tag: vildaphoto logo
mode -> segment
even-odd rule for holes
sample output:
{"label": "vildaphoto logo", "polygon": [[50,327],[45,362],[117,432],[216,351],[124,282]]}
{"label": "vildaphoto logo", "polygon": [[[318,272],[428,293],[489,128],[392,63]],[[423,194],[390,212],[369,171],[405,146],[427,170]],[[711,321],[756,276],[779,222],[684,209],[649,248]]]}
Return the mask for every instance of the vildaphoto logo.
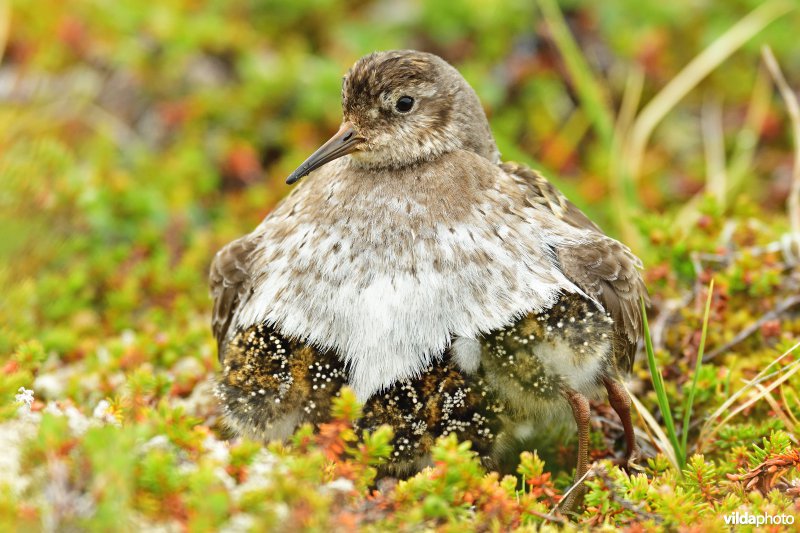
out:
{"label": "vildaphoto logo", "polygon": [[752,514],[748,512],[741,513],[735,512],[723,516],[726,525],[754,525],[758,526],[767,525],[789,525],[794,524],[796,518],[792,515],[776,514],[777,515],[761,514]]}

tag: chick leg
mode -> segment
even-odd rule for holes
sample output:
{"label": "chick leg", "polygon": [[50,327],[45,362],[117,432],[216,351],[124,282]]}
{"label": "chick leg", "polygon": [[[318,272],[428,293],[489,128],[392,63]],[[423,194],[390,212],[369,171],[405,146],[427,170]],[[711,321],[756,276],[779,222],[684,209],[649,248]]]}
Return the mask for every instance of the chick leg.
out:
{"label": "chick leg", "polygon": [[567,511],[573,511],[580,503],[586,490],[585,486],[582,481],[583,476],[587,473],[589,466],[590,408],[589,400],[583,395],[576,391],[568,389],[564,391],[564,395],[570,405],[577,426],[578,444],[578,449],[575,479],[575,483],[580,485],[574,487],[568,495],[560,504],[561,509]]}
{"label": "chick leg", "polygon": [[619,382],[611,378],[606,377],[604,383],[607,391],[610,404],[620,418],[625,433],[626,449],[623,466],[627,467],[632,458],[634,458],[637,449],[635,435],[631,415],[631,400],[624,386]]}

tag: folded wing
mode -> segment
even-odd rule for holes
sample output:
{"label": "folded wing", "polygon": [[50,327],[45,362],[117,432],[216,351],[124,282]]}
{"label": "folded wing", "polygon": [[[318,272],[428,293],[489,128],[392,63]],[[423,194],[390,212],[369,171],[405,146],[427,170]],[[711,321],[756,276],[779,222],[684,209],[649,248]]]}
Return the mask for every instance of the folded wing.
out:
{"label": "folded wing", "polygon": [[212,330],[218,345],[218,354],[221,362],[224,357],[225,341],[228,336],[230,326],[237,309],[242,305],[251,292],[251,273],[250,264],[253,253],[256,247],[256,240],[249,234],[228,244],[217,253],[211,265],[209,275],[209,282],[210,290],[213,301]]}
{"label": "folded wing", "polygon": [[506,163],[500,166],[528,190],[528,203],[534,206],[543,206],[563,221],[577,229],[584,230],[582,242],[578,244],[560,246],[554,252],[562,272],[585,293],[601,303],[616,323],[615,353],[621,368],[630,371],[634,360],[636,345],[642,334],[641,298],[648,300],[647,292],[641,275],[642,262],[628,247],[606,235],[557,189],[541,175],[525,166],[513,163]]}

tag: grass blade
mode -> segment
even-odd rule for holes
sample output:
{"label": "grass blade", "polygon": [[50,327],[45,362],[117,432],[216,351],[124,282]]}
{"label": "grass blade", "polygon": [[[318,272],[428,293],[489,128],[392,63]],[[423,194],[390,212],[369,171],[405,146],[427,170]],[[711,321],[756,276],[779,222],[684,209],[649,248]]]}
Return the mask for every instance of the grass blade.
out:
{"label": "grass blade", "polygon": [[728,171],[729,185],[727,193],[729,200],[740,190],[747,175],[751,171],[756,151],[763,127],[769,113],[771,92],[768,70],[762,66],[757,72],[742,129],[737,133]]}
{"label": "grass blade", "polygon": [[640,302],[642,314],[645,345],[649,365],[649,369],[656,394],[658,404],[665,422],[667,436],[674,449],[677,461],[681,471],[685,465],[685,458],[678,439],[668,399],[664,387],[662,374],[656,363],[646,312],[644,298]]}
{"label": "grass blade", "polygon": [[714,280],[712,279],[709,285],[708,292],[703,318],[701,337],[696,361],[692,383],[684,406],[684,415],[682,429],[682,435],[681,448],[683,456],[686,457],[687,453],[687,442],[693,405],[698,383],[700,370],[702,366],[703,357],[707,334],[707,329],[714,286]]}
{"label": "grass blade", "polygon": [[629,147],[624,155],[629,164],[629,173],[634,180],[638,179],[645,148],[654,129],[674,106],[703,79],[733,53],[773,21],[793,9],[792,3],[781,0],[763,3],[738,22],[698,55],[649,102],[639,115],[631,131]]}
{"label": "grass blade", "polygon": [[[767,375],[771,368],[778,364],[782,360],[794,352],[800,345],[799,341],[774,360],[757,375],[732,395],[713,413],[708,417],[701,431],[701,435],[698,439],[698,443],[702,443],[709,439],[721,426],[726,421],[732,417],[730,415],[722,422],[718,424],[712,429],[706,437],[704,435],[712,423],[717,419],[742,396],[749,390],[755,386],[763,377]],[[798,361],[780,370],[784,375],[792,370]],[[736,413],[740,412],[737,409]]]}
{"label": "grass blade", "polygon": [[800,361],[795,361],[787,367],[787,371],[778,379],[767,387],[759,386],[754,384],[753,387],[757,387],[760,392],[739,406],[726,416],[710,433],[709,438],[715,434],[717,430],[734,417],[765,397],[770,392],[785,382],[800,370]]}
{"label": "grass blade", "polygon": [[721,209],[725,209],[727,197],[728,184],[723,121],[723,114],[722,105],[718,98],[708,95],[702,109],[701,116],[701,129],[703,136],[706,167],[706,189],[717,202]]}
{"label": "grass blade", "polygon": [[0,60],[2,60],[4,56],[8,42],[10,25],[11,11],[10,2],[7,0],[0,0]]}
{"label": "grass blade", "polygon": [[762,50],[762,55],[769,71],[772,76],[785,103],[792,127],[794,146],[794,160],[791,189],[787,202],[787,207],[792,231],[795,235],[795,239],[800,239],[800,104],[794,92],[789,86],[770,47],[766,46]]}
{"label": "grass blade", "polygon": [[[777,417],[781,419],[785,427],[790,433],[790,437],[794,443],[798,441],[794,434],[796,430],[796,425],[787,414],[788,410],[784,407],[788,405],[784,401],[783,406],[777,402],[770,392],[766,390],[764,386],[759,384],[755,386],[759,393],[763,394],[763,398],[770,406]],[[778,392],[783,396],[783,392],[784,388],[782,386],[778,388]]]}
{"label": "grass blade", "polygon": [[626,243],[635,249],[642,249],[642,237],[638,230],[634,229],[630,223],[632,212],[636,212],[640,203],[635,186],[628,173],[628,169],[621,154],[623,147],[636,116],[644,85],[644,71],[640,68],[633,65],[628,74],[624,92],[616,120],[612,145],[610,149],[609,172],[608,180],[609,186],[609,192],[614,204],[618,206],[614,211],[617,228]]}
{"label": "grass blade", "polygon": [[603,141],[606,147],[610,147],[613,139],[613,122],[611,113],[599,85],[594,78],[591,70],[572,36],[560,10],[555,0],[538,0],[538,4],[552,34],[554,40],[563,57],[567,69],[573,80],[584,111],[592,123],[594,128]]}

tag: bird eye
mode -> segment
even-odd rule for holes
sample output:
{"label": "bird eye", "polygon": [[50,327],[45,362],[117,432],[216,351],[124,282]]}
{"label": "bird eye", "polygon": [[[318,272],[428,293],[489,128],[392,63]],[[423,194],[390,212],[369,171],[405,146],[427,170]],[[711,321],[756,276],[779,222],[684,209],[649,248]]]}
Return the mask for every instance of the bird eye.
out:
{"label": "bird eye", "polygon": [[396,110],[402,113],[406,113],[406,112],[410,111],[413,106],[414,102],[413,98],[409,96],[401,96],[397,101],[395,105]]}

